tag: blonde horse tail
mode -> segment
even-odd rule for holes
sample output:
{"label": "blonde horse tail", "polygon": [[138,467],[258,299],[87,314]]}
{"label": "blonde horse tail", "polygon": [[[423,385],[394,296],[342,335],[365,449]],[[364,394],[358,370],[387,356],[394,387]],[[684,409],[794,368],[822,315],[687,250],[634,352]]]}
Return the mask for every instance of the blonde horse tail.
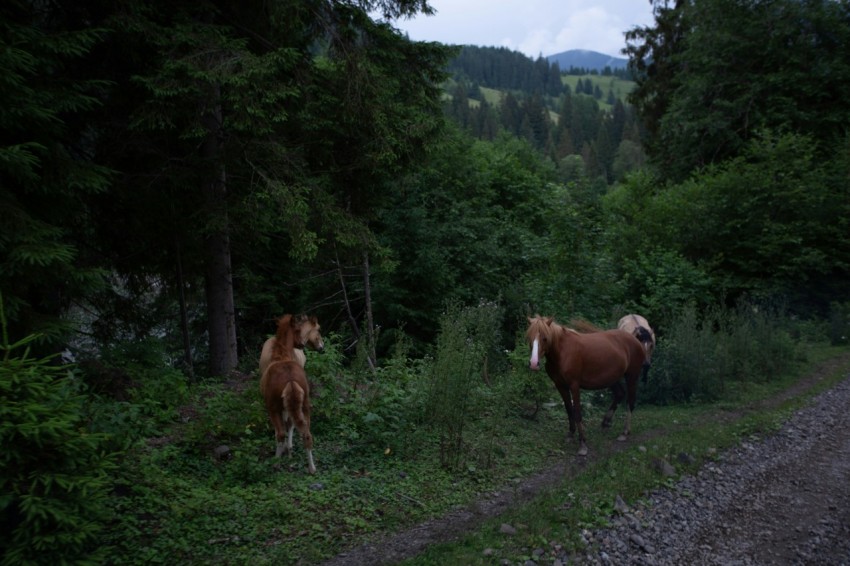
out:
{"label": "blonde horse tail", "polygon": [[288,382],[284,388],[281,395],[284,409],[296,426],[301,425],[305,420],[303,412],[303,408],[305,396],[304,390],[295,382]]}
{"label": "blonde horse tail", "polygon": [[603,329],[584,319],[580,318],[574,318],[569,321],[569,326],[576,331],[582,334],[601,332]]}

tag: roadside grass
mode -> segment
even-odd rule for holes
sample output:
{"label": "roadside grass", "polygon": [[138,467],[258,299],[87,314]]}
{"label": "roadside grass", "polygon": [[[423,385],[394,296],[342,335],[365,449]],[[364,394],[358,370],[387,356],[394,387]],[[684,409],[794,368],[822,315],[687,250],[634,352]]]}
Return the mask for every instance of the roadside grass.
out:
{"label": "roadside grass", "polygon": [[[296,434],[294,455],[275,460],[273,433],[264,413],[258,392],[252,386],[237,396],[223,384],[199,386],[190,405],[204,407],[218,418],[211,419],[200,410],[188,423],[179,423],[163,437],[151,439],[127,454],[115,483],[113,506],[116,518],[105,542],[111,547],[110,564],[182,563],[207,564],[315,563],[328,558],[379,533],[408,527],[474,501],[481,493],[501,488],[548,465],[555,458],[560,458],[566,419],[561,405],[541,410],[536,421],[516,417],[502,430],[501,447],[488,467],[478,466],[472,458],[459,469],[450,470],[440,466],[439,444],[425,428],[393,439],[390,445],[366,437],[352,442],[349,436],[330,423],[313,420],[317,475],[307,475],[304,453]],[[220,461],[212,455],[215,448],[223,444],[230,446],[230,459]],[[481,423],[471,423],[470,436],[474,438]]]}
{"label": "roadside grass", "polygon": [[[568,452],[563,482],[526,503],[484,523],[481,527],[454,542],[434,545],[418,556],[402,563],[409,566],[494,564],[504,560],[513,564],[533,559],[542,564],[557,549],[564,548],[573,553],[583,553],[582,530],[605,526],[613,511],[616,497],[620,497],[630,506],[656,488],[674,484],[677,477],[695,472],[706,462],[715,459],[718,453],[743,441],[756,441],[778,430],[791,414],[813,396],[846,377],[850,364],[846,348],[818,345],[809,348],[806,361],[799,364],[795,372],[773,381],[732,388],[722,399],[710,404],[661,406],[638,406],[633,417],[633,436],[622,446],[590,425],[588,439],[592,454],[584,461]],[[790,395],[775,404],[765,402],[792,390],[793,386],[827,360],[837,359],[843,354],[839,364],[815,384],[796,395]],[[654,462],[662,459],[674,466],[677,476],[664,478]],[[500,532],[501,524],[508,524],[516,528],[516,534],[508,536]]]}
{"label": "roadside grass", "polygon": [[[192,385],[176,422],[137,442],[125,455],[115,475],[111,502],[114,518],[103,541],[110,564],[220,564],[317,563],[382,534],[397,532],[472,503],[491,492],[515,489],[522,479],[552,467],[563,466],[564,482],[526,504],[520,504],[453,544],[435,545],[409,564],[490,564],[495,556],[516,562],[537,548],[551,549],[553,544],[580,550],[580,530],[604,524],[618,495],[630,503],[644,496],[649,489],[673,480],[662,478],[652,460],[664,459],[686,474],[741,438],[756,438],[775,429],[812,391],[765,410],[763,400],[782,394],[816,363],[833,358],[846,349],[820,347],[812,349],[794,376],[727,388],[725,397],[712,404],[640,405],[633,416],[633,436],[623,444],[615,441],[623,422],[621,408],[611,430],[598,427],[610,399],[605,391],[582,396],[591,455],[582,461],[575,456],[576,444],[565,444],[566,418],[561,402],[545,374],[510,370],[495,387],[476,386],[494,397],[479,398],[465,421],[457,464],[440,466],[445,448],[433,426],[414,421],[416,411],[405,400],[424,397],[427,369],[402,366],[373,381],[340,370],[334,361],[332,343],[325,354],[313,360],[319,380],[313,429],[318,475],[307,475],[304,452],[296,435],[294,456],[275,459],[273,435],[254,378],[239,383],[214,381]],[[519,389],[537,400],[532,406],[505,404]],[[511,538],[498,533],[502,522],[514,525],[519,533]],[[228,445],[228,458],[215,457],[215,449]],[[841,375],[837,373],[813,389],[820,390]],[[441,401],[467,403],[462,396]],[[688,463],[680,463],[678,454],[688,454]],[[483,549],[492,548],[495,555],[485,558]],[[444,359],[452,352],[449,342]]]}

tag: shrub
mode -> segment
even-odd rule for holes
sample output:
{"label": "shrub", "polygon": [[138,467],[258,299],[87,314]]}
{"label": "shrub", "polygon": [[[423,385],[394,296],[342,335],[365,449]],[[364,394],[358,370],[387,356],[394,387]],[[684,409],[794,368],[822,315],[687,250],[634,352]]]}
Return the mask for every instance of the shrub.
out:
{"label": "shrub", "polygon": [[[463,464],[465,448],[465,431],[472,415],[479,414],[478,410],[484,407],[482,374],[488,355],[499,342],[498,335],[502,313],[500,308],[491,303],[463,309],[451,304],[441,318],[436,354],[430,373],[425,404],[426,420],[438,433],[440,440],[440,459],[443,467],[456,468]],[[491,439],[478,437],[476,441],[480,444],[488,445]]]}
{"label": "shrub", "polygon": [[711,308],[700,318],[693,306],[687,307],[669,326],[658,344],[649,381],[643,388],[642,399],[659,404],[686,401],[708,401],[718,399],[724,392],[729,382],[765,382],[788,372],[797,356],[797,347],[785,327],[782,310],[742,302],[736,309]]}
{"label": "shrub", "polygon": [[104,453],[102,447],[107,435],[89,433],[83,426],[84,397],[79,394],[79,381],[72,371],[54,364],[52,359],[34,359],[29,356],[29,346],[37,337],[33,336],[9,345],[3,312],[0,304],[0,321],[3,331],[0,366],[0,444],[4,448],[0,453],[0,534],[1,564],[87,564],[101,562],[107,549],[97,547],[98,536],[107,518],[106,498],[109,486],[108,473],[113,467],[112,457]]}
{"label": "shrub", "polygon": [[829,337],[831,345],[846,345],[850,340],[850,302],[841,303],[837,302],[830,303],[829,320]]}

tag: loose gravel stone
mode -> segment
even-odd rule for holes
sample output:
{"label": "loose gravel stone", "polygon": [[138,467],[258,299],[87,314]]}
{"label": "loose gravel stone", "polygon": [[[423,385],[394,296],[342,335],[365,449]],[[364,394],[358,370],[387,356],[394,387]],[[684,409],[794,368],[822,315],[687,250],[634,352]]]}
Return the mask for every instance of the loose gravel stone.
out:
{"label": "loose gravel stone", "polygon": [[[694,476],[683,477],[671,488],[653,490],[646,499],[633,505],[631,510],[650,528],[641,528],[626,514],[615,514],[610,519],[610,527],[594,532],[594,554],[569,557],[571,564],[701,565],[740,566],[778,564],[850,565],[850,382],[850,377],[835,387],[818,395],[811,403],[793,415],[778,433],[760,441],[748,441],[719,455],[716,462],[706,466]],[[617,541],[631,541],[627,548]]]}

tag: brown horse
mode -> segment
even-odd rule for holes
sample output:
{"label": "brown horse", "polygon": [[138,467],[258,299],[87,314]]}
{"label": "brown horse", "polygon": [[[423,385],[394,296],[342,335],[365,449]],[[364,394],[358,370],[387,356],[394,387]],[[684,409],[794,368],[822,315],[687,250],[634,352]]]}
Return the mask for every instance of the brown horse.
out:
{"label": "brown horse", "polygon": [[643,346],[646,352],[645,369],[643,373],[643,381],[645,382],[647,378],[648,370],[651,364],[651,359],[656,343],[656,339],[654,331],[645,318],[640,315],[634,314],[629,314],[624,316],[619,320],[617,325],[618,329],[623,330],[634,335]]}
{"label": "brown horse", "polygon": [[[304,369],[306,362],[306,356],[303,350],[304,346],[308,346],[314,350],[320,352],[324,350],[324,345],[320,330],[320,326],[316,317],[301,314],[296,317],[300,323],[300,343],[303,346],[297,346],[292,350],[293,358]],[[276,340],[274,336],[267,339],[263,346],[259,362],[259,372],[261,377],[271,361],[273,347]]]}
{"label": "brown horse", "polygon": [[641,343],[631,334],[618,329],[583,334],[555,323],[551,317],[536,316],[528,319],[529,325],[526,336],[531,347],[530,368],[538,371],[541,357],[546,357],[546,371],[562,397],[569,421],[570,435],[578,428],[580,445],[578,455],[585,456],[587,451],[580,400],[580,389],[596,390],[611,387],[614,399],[602,422],[603,427],[610,426],[618,403],[622,401],[625,394],[621,380],[625,376],[628,404],[624,432],[617,440],[624,441],[630,433],[631,414],[634,410],[638,380],[646,355]]}
{"label": "brown horse", "polygon": [[316,471],[312,453],[313,440],[310,430],[310,390],[305,371],[294,358],[293,351],[295,347],[303,347],[301,326],[307,322],[304,318],[296,318],[291,315],[285,315],[279,319],[275,339],[271,351],[271,358],[261,377],[260,387],[270,419],[275,430],[275,437],[277,442],[276,457],[280,457],[284,453],[291,453],[293,431],[296,427],[301,434],[308,461],[309,472],[313,475]]}

